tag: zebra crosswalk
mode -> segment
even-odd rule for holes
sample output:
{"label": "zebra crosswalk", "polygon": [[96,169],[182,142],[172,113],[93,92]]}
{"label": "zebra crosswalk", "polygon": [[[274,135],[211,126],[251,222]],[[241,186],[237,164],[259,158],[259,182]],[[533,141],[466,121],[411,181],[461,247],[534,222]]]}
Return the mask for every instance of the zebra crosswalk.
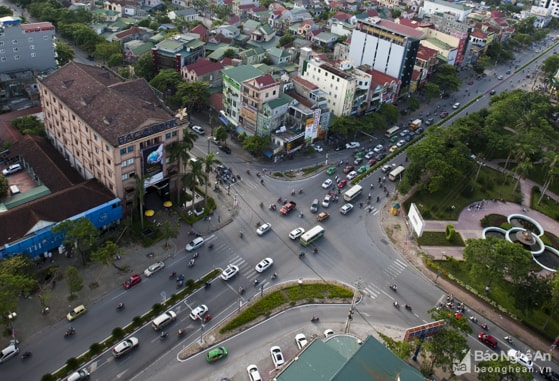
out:
{"label": "zebra crosswalk", "polygon": [[252,283],[256,279],[260,280],[259,281],[258,285],[266,287],[270,282],[270,278],[264,275],[265,274],[260,274],[255,271],[254,267],[248,264],[245,259],[238,255],[234,255],[229,261],[229,263],[238,267],[240,275],[247,279]]}
{"label": "zebra crosswalk", "polygon": [[365,209],[370,213],[368,214],[371,214],[375,216],[379,214],[380,212],[380,210],[375,207],[371,206],[369,206]]}
{"label": "zebra crosswalk", "polygon": [[370,283],[365,286],[365,287],[361,289],[361,292],[372,299],[376,299],[381,293],[381,290],[375,285],[371,283]]}
{"label": "zebra crosswalk", "polygon": [[396,259],[391,265],[384,269],[384,272],[391,276],[395,278],[401,274],[407,267],[406,263],[398,259]]}

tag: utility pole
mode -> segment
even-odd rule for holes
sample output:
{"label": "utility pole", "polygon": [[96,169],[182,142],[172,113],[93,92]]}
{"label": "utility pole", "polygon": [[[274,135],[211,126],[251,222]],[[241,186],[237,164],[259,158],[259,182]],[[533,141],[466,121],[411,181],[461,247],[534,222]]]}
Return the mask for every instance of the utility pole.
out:
{"label": "utility pole", "polygon": [[353,315],[355,311],[355,305],[360,296],[361,283],[361,279],[358,279],[354,284],[354,294],[352,300],[352,301],[346,322],[344,330],[345,334],[349,333],[351,321],[353,320]]}

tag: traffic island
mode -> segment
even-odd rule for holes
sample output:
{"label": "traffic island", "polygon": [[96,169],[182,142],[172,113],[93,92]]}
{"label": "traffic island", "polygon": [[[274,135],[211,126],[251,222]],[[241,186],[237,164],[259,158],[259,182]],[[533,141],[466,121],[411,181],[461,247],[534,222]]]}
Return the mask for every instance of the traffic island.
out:
{"label": "traffic island", "polygon": [[237,311],[205,333],[203,341],[199,341],[184,349],[179,355],[179,360],[185,360],[205,349],[248,329],[273,316],[292,307],[308,304],[351,304],[354,297],[354,287],[335,281],[325,282],[318,280],[298,280],[284,283],[267,289],[253,297],[245,304],[239,307]]}

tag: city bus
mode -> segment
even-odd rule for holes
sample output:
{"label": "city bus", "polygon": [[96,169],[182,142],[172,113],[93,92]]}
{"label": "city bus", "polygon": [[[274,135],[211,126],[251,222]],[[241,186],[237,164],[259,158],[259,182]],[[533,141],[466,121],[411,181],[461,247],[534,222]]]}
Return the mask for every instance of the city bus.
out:
{"label": "city bus", "polygon": [[343,197],[346,202],[350,202],[362,193],[363,188],[359,185],[355,185],[347,191],[345,192]]}
{"label": "city bus", "polygon": [[391,138],[398,134],[400,130],[400,127],[398,126],[394,126],[390,128],[385,132],[385,136],[390,139]]}
{"label": "city bus", "polygon": [[315,241],[323,236],[325,232],[324,228],[319,225],[318,225],[303,234],[300,238],[300,244],[305,247],[309,245]]}
{"label": "city bus", "polygon": [[405,167],[401,166],[399,166],[390,172],[388,177],[390,181],[395,181],[401,179],[401,176],[405,169]]}

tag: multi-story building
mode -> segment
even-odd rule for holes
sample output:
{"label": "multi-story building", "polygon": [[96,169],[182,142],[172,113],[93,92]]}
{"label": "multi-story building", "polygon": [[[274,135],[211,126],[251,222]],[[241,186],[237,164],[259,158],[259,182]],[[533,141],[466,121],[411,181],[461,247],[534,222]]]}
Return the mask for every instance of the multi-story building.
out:
{"label": "multi-story building", "polygon": [[417,52],[423,32],[394,22],[375,17],[364,20],[360,20],[352,34],[349,55],[349,59],[354,66],[368,65],[373,69],[396,78],[401,81],[402,90],[406,91],[411,81]]}
{"label": "multi-story building", "polygon": [[241,87],[243,82],[255,78],[259,77],[266,74],[253,66],[249,65],[244,65],[228,69],[222,70],[223,84],[223,105],[222,114],[238,133],[245,131],[240,124],[240,111],[242,107]]}
{"label": "multi-story building", "polygon": [[198,39],[198,35],[178,34],[157,44],[152,49],[152,58],[156,71],[164,69],[174,69],[179,73],[184,66],[193,64],[201,57],[205,57],[205,43]]}
{"label": "multi-story building", "polygon": [[536,5],[540,7],[550,9],[550,16],[555,17],[555,18],[559,17],[559,1],[557,0],[540,0],[536,2],[534,2],[534,5]]}
{"label": "multi-story building", "polygon": [[105,68],[71,62],[56,72],[39,81],[39,88],[44,115],[45,132],[50,142],[85,179],[95,178],[126,204],[131,205],[138,178],[143,180],[144,188],[152,187],[165,194],[173,192],[178,170],[175,163],[170,163],[165,147],[182,140],[185,121],[181,115],[173,116],[166,108],[144,79],[127,81]]}
{"label": "multi-story building", "polygon": [[425,0],[422,7],[420,8],[419,17],[428,16],[434,14],[452,14],[456,21],[465,22],[468,15],[472,12],[472,8],[462,4],[454,3],[443,0]]}
{"label": "multi-story building", "polygon": [[55,51],[55,27],[49,22],[43,22],[28,24],[21,24],[21,19],[18,17],[2,17],[0,20],[0,73],[13,71],[30,70],[43,71],[56,68]]}
{"label": "multi-story building", "polygon": [[280,82],[275,80],[270,73],[258,77],[246,80],[241,83],[241,106],[239,118],[239,123],[249,135],[266,136],[270,134],[270,126],[264,123],[270,119],[260,116],[263,110],[263,106],[267,103],[279,98],[280,92]]}
{"label": "multi-story building", "polygon": [[[357,85],[357,81],[352,74],[323,61],[315,57],[303,61],[301,68],[301,77],[317,86],[326,94],[326,98],[328,102],[328,107],[335,116],[348,116],[356,113],[355,105]],[[310,55],[305,53],[310,48],[302,48],[301,53],[302,57]],[[347,68],[351,68],[350,64]]]}

